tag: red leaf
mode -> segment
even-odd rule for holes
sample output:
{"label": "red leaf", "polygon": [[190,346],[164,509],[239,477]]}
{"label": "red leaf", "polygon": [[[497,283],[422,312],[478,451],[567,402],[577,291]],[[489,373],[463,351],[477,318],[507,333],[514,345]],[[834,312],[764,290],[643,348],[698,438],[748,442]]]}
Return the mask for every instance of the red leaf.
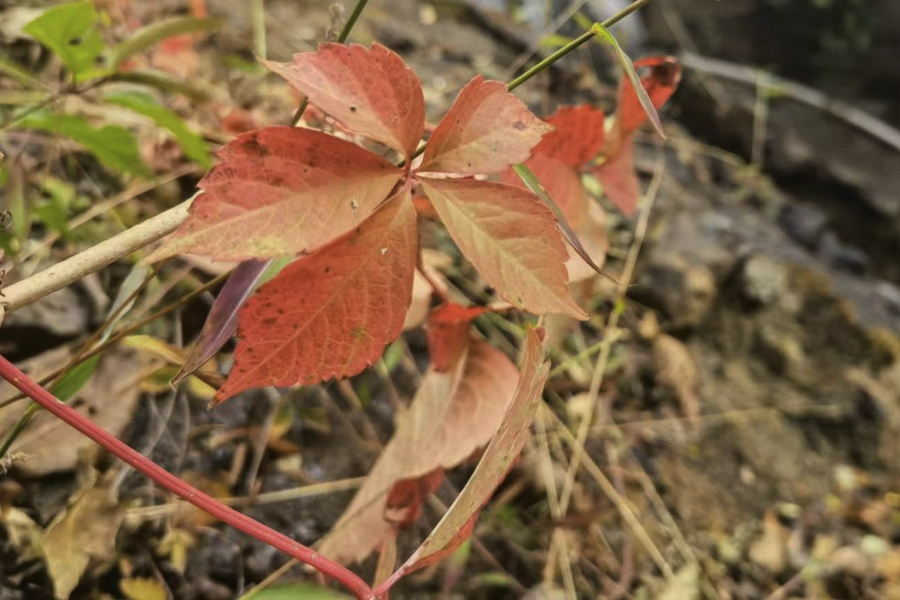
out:
{"label": "red leaf", "polygon": [[628,217],[635,213],[640,197],[640,185],[634,170],[633,159],[633,134],[626,137],[621,144],[619,153],[593,171],[602,184],[606,197]]}
{"label": "red leaf", "polygon": [[397,54],[379,44],[374,44],[370,50],[358,45],[326,43],[319,45],[318,51],[295,54],[292,63],[262,61],[267,67],[284,78],[314,104],[343,123],[349,129],[378,141],[409,156],[413,154],[422,136],[425,118],[423,93],[419,79]]}
{"label": "red leaf", "polygon": [[218,154],[222,161],[198,185],[204,192],[193,201],[187,221],[147,260],[155,261],[181,253],[196,253],[224,261],[241,261],[253,258],[261,259],[295,254],[313,250],[337,238],[365,220],[385,198],[403,173],[379,156],[347,141],[314,130],[283,127],[273,127],[245,134],[225,146]]}
{"label": "red leaf", "polygon": [[444,471],[440,467],[430,473],[418,478],[401,480],[394,484],[386,499],[384,516],[386,521],[393,523],[400,528],[406,528],[414,524],[421,514],[424,500],[438,489],[444,478]]}
{"label": "red leaf", "polygon": [[397,481],[419,478],[437,469],[449,469],[466,460],[474,450],[486,444],[495,433],[513,397],[518,376],[515,366],[503,353],[481,340],[472,340],[466,358],[459,361],[451,373],[440,373],[432,369],[427,372],[409,409],[399,420],[395,434],[384,450],[362,486],[331,532],[320,544],[320,553],[340,562],[361,562],[384,541],[394,536],[394,525],[383,518],[388,492]]}
{"label": "red leaf", "polygon": [[408,188],[404,188],[355,231],[314,253],[291,264],[250,299],[240,313],[235,365],[226,383],[216,396],[218,402],[244,390],[262,386],[287,386],[299,383],[308,384],[355,375],[378,358],[386,345],[400,334],[410,302],[417,251],[417,221]]}
{"label": "red leaf", "polygon": [[[541,154],[574,167],[579,167],[593,160],[603,147],[605,134],[604,126],[605,116],[602,110],[596,109],[588,104],[575,106],[561,107],[555,114],[546,119],[546,122],[556,127],[555,131],[548,133],[534,150],[535,155]],[[547,185],[542,178],[542,184]]]}
{"label": "red leaf", "polygon": [[462,354],[469,339],[469,331],[473,320],[488,310],[482,307],[465,307],[458,304],[451,303],[441,305],[432,312],[429,318],[427,333],[432,367],[439,372],[445,372],[451,369]]}
{"label": "red leaf", "polygon": [[462,251],[473,263],[487,282],[506,300],[518,308],[537,314],[564,313],[584,320],[588,316],[575,304],[569,293],[565,264],[567,252],[554,215],[550,209],[532,193],[517,187],[499,183],[469,179],[442,179],[422,176],[421,183],[449,232]]}
{"label": "red leaf", "polygon": [[539,404],[550,366],[549,361],[544,362],[543,348],[536,332],[529,330],[522,362],[522,372],[512,401],[497,432],[491,440],[472,476],[451,507],[428,537],[413,554],[387,581],[374,591],[377,596],[406,574],[434,563],[448,556],[466,539],[470,536],[478,513],[490,498],[522,450],[530,433],[530,427]]}
{"label": "red leaf", "polygon": [[552,128],[535,117],[522,102],[506,89],[506,84],[496,81],[484,81],[483,76],[476,76],[462,90],[448,112],[438,125],[428,143],[420,172],[445,172],[465,174],[483,174],[501,172],[509,166],[527,160],[533,147],[540,141],[543,134],[550,132]]}
{"label": "red leaf", "polygon": [[[577,229],[584,217],[585,207],[587,203],[587,195],[582,184],[579,172],[573,167],[563,163],[548,154],[540,154],[536,151],[533,157],[524,163],[532,172],[560,209],[568,222]],[[518,186],[527,189],[521,178],[510,168],[501,177],[502,182]]]}
{"label": "red leaf", "polygon": [[[646,76],[641,78],[641,82],[655,108],[660,109],[676,90],[681,78],[681,66],[675,57],[657,56],[643,59],[634,63],[635,71],[644,68],[650,68],[650,73]],[[620,136],[625,136],[636,129],[648,120],[648,115],[640,104],[634,88],[628,77],[622,77],[618,93],[615,126]]]}

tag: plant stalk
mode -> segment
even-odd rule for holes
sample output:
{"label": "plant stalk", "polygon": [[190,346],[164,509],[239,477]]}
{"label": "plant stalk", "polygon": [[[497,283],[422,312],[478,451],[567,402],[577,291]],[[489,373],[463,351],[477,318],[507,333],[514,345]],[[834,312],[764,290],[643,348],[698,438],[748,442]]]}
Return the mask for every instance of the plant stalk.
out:
{"label": "plant stalk", "polygon": [[362,579],[346,568],[318,554],[311,549],[227,506],[181,480],[95,424],[71,407],[59,401],[17,368],[4,357],[0,355],[0,376],[55,416],[95,442],[120,459],[149,478],[162,487],[210,515],[304,563],[313,567],[323,574],[339,582],[359,600],[370,600],[374,598],[372,591]]}

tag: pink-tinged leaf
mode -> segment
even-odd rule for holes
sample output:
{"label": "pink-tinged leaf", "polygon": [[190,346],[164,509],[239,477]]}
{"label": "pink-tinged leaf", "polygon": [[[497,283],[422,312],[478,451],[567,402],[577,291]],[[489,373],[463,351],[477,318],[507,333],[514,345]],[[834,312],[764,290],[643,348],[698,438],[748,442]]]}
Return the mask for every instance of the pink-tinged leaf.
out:
{"label": "pink-tinged leaf", "polygon": [[385,200],[403,172],[375,154],[347,141],[314,130],[283,127],[273,127],[245,134],[225,146],[218,154],[223,161],[201,180],[199,186],[204,192],[194,200],[187,219],[148,260],[155,261],[182,253],[200,254],[224,261],[238,261],[288,256],[313,250],[334,240],[363,222]]}
{"label": "pink-tinged leaf", "polygon": [[637,208],[640,197],[640,184],[634,171],[633,156],[633,134],[626,137],[622,142],[619,152],[610,158],[603,164],[593,171],[603,186],[604,192],[608,199],[627,216],[633,215]]}
{"label": "pink-tinged leaf", "polygon": [[417,217],[409,198],[409,188],[404,188],[356,230],[311,255],[298,259],[260,289],[240,313],[235,364],[225,384],[215,397],[220,402],[246,389],[264,386],[287,386],[299,383],[308,384],[355,375],[380,357],[386,345],[400,334],[410,302],[417,251]]}
{"label": "pink-tinged leaf", "polygon": [[400,480],[393,485],[386,499],[384,516],[387,521],[394,524],[399,528],[407,528],[413,525],[421,514],[424,501],[429,495],[437,491],[444,479],[444,469],[437,468],[430,473],[418,478]]}
{"label": "pink-tinged leaf", "polygon": [[536,332],[529,329],[518,384],[512,401],[497,432],[491,440],[472,476],[453,504],[428,537],[405,563],[383,584],[374,591],[377,595],[390,588],[395,582],[408,573],[434,563],[450,555],[470,535],[479,512],[488,501],[521,452],[530,434],[530,427],[535,415],[550,368],[549,361],[545,362],[542,344]]}
{"label": "pink-tinged leaf", "polygon": [[[675,57],[661,56],[644,58],[634,63],[635,70],[646,68],[650,69],[650,73],[640,79],[641,84],[653,106],[658,109],[664,105],[676,90],[681,78],[681,66]],[[631,80],[627,77],[622,77],[618,93],[615,126],[617,134],[624,137],[635,130],[648,120],[648,114],[642,105]]]}
{"label": "pink-tinged leaf", "polygon": [[413,154],[422,136],[425,119],[423,91],[419,79],[397,54],[379,44],[374,44],[371,49],[358,45],[326,43],[319,45],[318,51],[295,54],[291,63],[261,61],[270,69],[281,76],[323,111],[333,116],[349,129],[404,153],[408,158]]}
{"label": "pink-tinged leaf", "polygon": [[471,324],[474,319],[488,310],[483,307],[466,307],[452,302],[438,307],[431,313],[428,322],[427,334],[432,368],[440,372],[445,372],[450,370],[463,353],[469,340]]}
{"label": "pink-tinged leaf", "polygon": [[[590,257],[595,266],[600,268],[604,265],[609,246],[609,241],[606,222],[606,214],[602,207],[594,201],[587,205],[586,217],[576,231],[578,238],[582,244],[584,250]],[[570,285],[598,275],[596,269],[589,264],[574,250],[570,248],[570,257],[567,264]],[[579,297],[575,292],[575,298]]]}
{"label": "pink-tinged leaf", "polygon": [[216,298],[200,334],[185,362],[171,382],[173,386],[178,384],[186,377],[198,369],[215,355],[234,334],[237,329],[238,319],[238,312],[255,288],[271,261],[250,260],[240,264],[231,275]]}
{"label": "pink-tinged leaf", "polygon": [[605,112],[584,103],[583,105],[562,107],[553,115],[546,119],[546,122],[557,128],[546,135],[534,150],[534,155],[544,155],[573,167],[579,167],[593,160],[603,147],[605,134]]}
{"label": "pink-tinged leaf", "polygon": [[[540,154],[536,152],[534,156],[524,163],[532,172],[546,191],[553,199],[570,225],[577,229],[584,217],[588,197],[581,182],[581,177],[578,171],[573,167],[563,163],[548,155]],[[528,189],[514,169],[510,169],[501,175],[501,182]]]}
{"label": "pink-tinged leaf", "polygon": [[419,170],[423,172],[443,172],[465,174],[483,174],[501,172],[509,166],[526,160],[543,135],[552,131],[551,127],[533,115],[521,101],[506,89],[506,84],[496,81],[484,81],[483,76],[477,76],[464,87],[446,115],[438,125],[426,148],[423,162]]}
{"label": "pink-tinged leaf", "polygon": [[452,237],[465,255],[471,260],[486,281],[506,300],[518,308],[535,314],[562,313],[581,319],[588,317],[572,299],[569,292],[565,264],[567,252],[553,212],[539,198],[527,190],[506,184],[470,179],[444,179],[421,177],[422,185]]}
{"label": "pink-tinged leaf", "polygon": [[407,412],[400,417],[395,433],[354,498],[332,530],[320,544],[320,553],[343,563],[362,561],[383,543],[394,536],[394,524],[384,518],[388,493],[398,481],[417,479],[431,473],[436,469],[449,469],[463,462],[477,449],[485,445],[496,432],[515,392],[518,375],[516,367],[503,353],[481,340],[472,340],[465,356],[450,373],[440,373],[431,368],[425,375],[420,387]]}

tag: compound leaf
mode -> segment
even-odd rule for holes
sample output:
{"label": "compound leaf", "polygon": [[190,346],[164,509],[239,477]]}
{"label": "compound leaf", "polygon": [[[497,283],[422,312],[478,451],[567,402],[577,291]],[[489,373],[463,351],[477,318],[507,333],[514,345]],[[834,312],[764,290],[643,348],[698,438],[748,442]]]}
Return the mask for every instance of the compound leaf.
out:
{"label": "compound leaf", "polygon": [[456,243],[490,285],[506,300],[518,308],[535,314],[562,313],[581,319],[588,317],[571,298],[567,284],[566,258],[567,252],[553,213],[537,196],[519,187],[499,183],[469,179],[442,179],[422,176],[421,182],[434,207]]}
{"label": "compound leaf", "polygon": [[519,99],[507,90],[506,84],[496,81],[485,81],[482,76],[476,76],[462,90],[446,115],[438,125],[427,146],[420,171],[468,174],[501,172],[510,165],[524,161],[530,156],[531,151],[552,128],[532,114]]}
{"label": "compound leaf", "polygon": [[354,231],[313,253],[294,262],[261,288],[240,312],[238,328],[239,341],[235,354],[235,365],[226,383],[215,397],[220,402],[246,389],[272,385],[310,384],[355,375],[380,357],[386,345],[400,334],[410,302],[418,246],[416,213],[409,198],[409,188],[404,188]]}
{"label": "compound leaf", "polygon": [[383,542],[395,535],[394,524],[384,517],[389,493],[397,482],[421,478],[439,469],[446,469],[456,466],[489,441],[496,431],[514,394],[518,373],[515,366],[503,353],[481,340],[472,340],[465,358],[459,361],[450,372],[444,374],[432,369],[427,372],[407,413],[402,416],[395,433],[351,503],[319,548],[322,554],[341,562],[361,562]]}
{"label": "compound leaf", "polygon": [[264,65],[281,76],[323,111],[333,116],[349,129],[404,153],[408,158],[413,154],[421,138],[425,120],[423,91],[419,79],[397,54],[377,43],[368,49],[360,45],[346,45],[334,43],[320,44],[317,51],[295,54],[291,63],[263,61]]}
{"label": "compound leaf", "polygon": [[547,118],[546,122],[554,126],[555,130],[545,135],[538,146],[534,150],[535,155],[545,155],[572,167],[580,167],[594,159],[603,147],[605,135],[605,116],[604,112],[589,105],[584,105],[560,107],[554,114]]}
{"label": "compound leaf", "polygon": [[387,196],[401,175],[401,171],[377,155],[345,140],[313,130],[284,127],[272,127],[244,134],[225,146],[218,154],[222,161],[198,185],[204,192],[193,201],[187,221],[147,260],[155,261],[181,253],[196,253],[224,261],[239,261],[293,255],[323,246],[362,223]]}
{"label": "compound leaf", "polygon": [[408,573],[434,563],[448,556],[460,546],[470,535],[479,512],[493,494],[523,449],[530,432],[530,427],[537,409],[549,371],[550,363],[544,361],[543,347],[537,333],[529,328],[521,369],[521,374],[511,402],[498,428],[471,477],[452,505],[428,537],[413,554],[391,577],[386,583],[386,587]]}

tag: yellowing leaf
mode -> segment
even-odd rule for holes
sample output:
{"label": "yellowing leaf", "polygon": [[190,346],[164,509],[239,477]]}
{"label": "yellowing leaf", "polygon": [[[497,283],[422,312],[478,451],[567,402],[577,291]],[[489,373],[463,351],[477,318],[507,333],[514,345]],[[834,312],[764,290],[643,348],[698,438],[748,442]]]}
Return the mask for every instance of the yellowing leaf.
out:
{"label": "yellowing leaf", "polygon": [[522,102],[507,90],[506,84],[496,81],[484,81],[483,77],[477,76],[464,87],[446,115],[438,125],[427,146],[420,171],[457,173],[464,174],[493,173],[502,171],[512,164],[522,162],[530,156],[531,151],[552,128],[532,114]]}
{"label": "yellowing leaf", "polygon": [[281,76],[323,111],[333,116],[349,129],[411,156],[419,143],[424,127],[424,97],[419,79],[397,54],[379,44],[374,44],[371,49],[356,45],[326,43],[319,46],[318,51],[294,54],[293,63],[262,62],[270,69]]}
{"label": "yellowing leaf", "polygon": [[428,537],[413,554],[391,577],[384,585],[389,588],[391,584],[408,573],[433,563],[451,554],[470,535],[479,511],[487,502],[522,450],[530,433],[530,427],[537,409],[550,367],[549,361],[544,362],[544,354],[540,339],[534,330],[529,329],[522,364],[522,371],[512,400],[496,433],[491,440],[472,476],[451,507]]}
{"label": "yellowing leaf", "polygon": [[240,312],[238,331],[239,342],[235,355],[235,365],[227,381],[216,397],[219,402],[249,388],[271,385],[313,384],[333,378],[355,375],[380,357],[386,345],[400,334],[410,302],[418,244],[417,219],[407,187],[353,232],[316,252],[293,263],[261,288]]}
{"label": "yellowing leaf", "polygon": [[115,555],[115,538],[125,512],[111,499],[111,490],[106,484],[91,487],[83,493],[59,516],[47,527],[43,543],[45,558],[56,596],[60,600],[67,599],[76,586],[91,561],[111,561]]}
{"label": "yellowing leaf", "polygon": [[119,586],[122,592],[129,600],[167,600],[167,595],[165,590],[159,582],[154,579],[144,578],[121,579]]}
{"label": "yellowing leaf", "polygon": [[194,200],[188,218],[160,249],[147,259],[154,262],[181,253],[201,254],[223,261],[232,261],[293,255],[323,246],[362,223],[387,196],[401,175],[401,171],[374,153],[344,140],[314,130],[283,127],[273,127],[245,134],[225,146],[218,154],[222,161],[198,185],[205,191]]}
{"label": "yellowing leaf", "polygon": [[553,212],[534,194],[515,186],[471,179],[443,179],[421,177],[422,184],[431,201],[454,240],[484,278],[506,300],[518,308],[537,314],[562,313],[581,319],[588,317],[572,299],[568,290],[566,266],[567,252]]}
{"label": "yellowing leaf", "polygon": [[515,367],[503,353],[480,340],[472,340],[466,358],[459,360],[451,372],[441,373],[432,369],[427,372],[409,410],[398,424],[395,434],[382,453],[363,485],[329,535],[323,540],[320,549],[323,554],[341,562],[360,562],[394,534],[393,524],[384,518],[387,495],[395,482],[418,478],[440,468],[446,469],[457,465],[489,440],[496,430],[513,395],[518,374]]}

